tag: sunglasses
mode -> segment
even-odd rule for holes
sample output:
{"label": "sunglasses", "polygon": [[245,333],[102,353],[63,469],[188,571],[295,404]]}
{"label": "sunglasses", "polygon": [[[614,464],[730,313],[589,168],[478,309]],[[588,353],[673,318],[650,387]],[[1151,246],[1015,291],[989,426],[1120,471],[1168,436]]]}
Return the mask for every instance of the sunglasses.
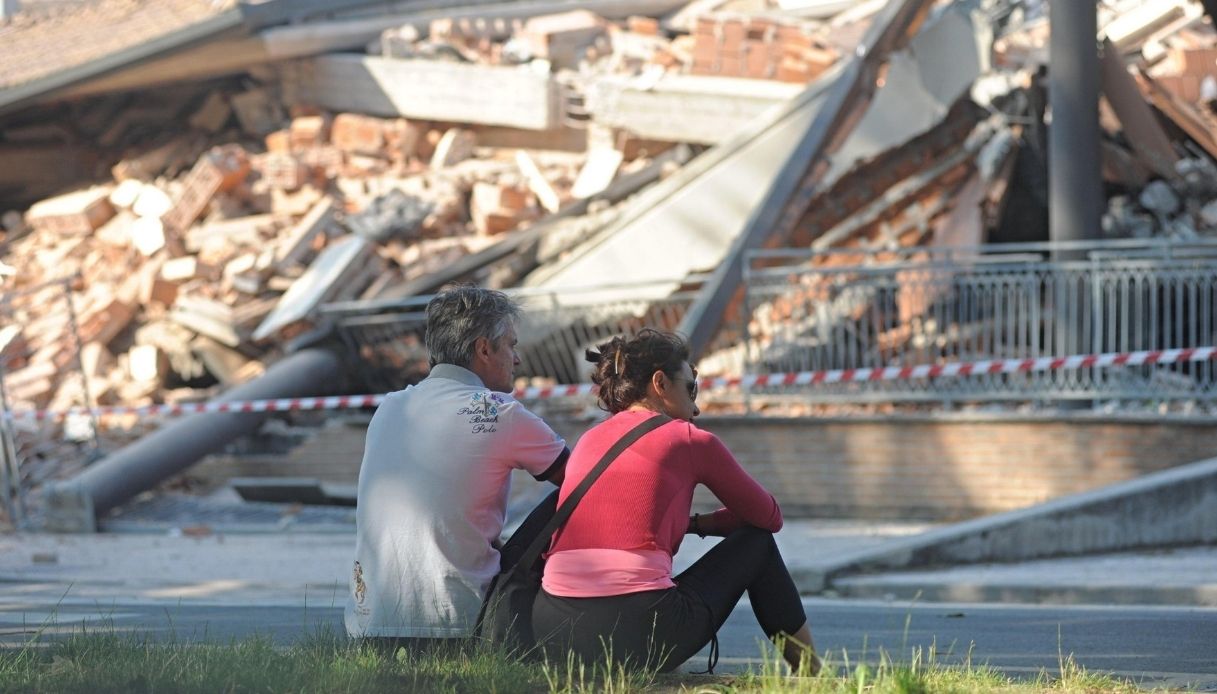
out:
{"label": "sunglasses", "polygon": [[678,379],[673,379],[684,383],[690,399],[691,401],[695,401],[699,391],[699,387],[696,369],[693,369],[693,375],[692,379],[686,379],[682,377]]}

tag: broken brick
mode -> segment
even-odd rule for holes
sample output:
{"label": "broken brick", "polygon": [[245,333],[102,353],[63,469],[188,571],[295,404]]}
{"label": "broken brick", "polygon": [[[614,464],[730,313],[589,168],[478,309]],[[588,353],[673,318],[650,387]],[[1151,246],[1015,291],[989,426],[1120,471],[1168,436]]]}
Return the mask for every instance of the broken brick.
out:
{"label": "broken brick", "polygon": [[382,119],[351,113],[343,113],[334,118],[331,133],[331,141],[333,145],[344,152],[371,155],[380,155],[385,145],[386,122]]}
{"label": "broken brick", "polygon": [[88,233],[96,229],[114,216],[115,211],[109,200],[109,189],[99,187],[67,194],[41,201],[30,208],[26,216],[26,222],[35,229],[60,234]]}
{"label": "broken brick", "polygon": [[291,123],[289,131],[290,142],[293,149],[305,149],[325,144],[329,141],[331,121],[327,115],[306,115],[294,118]]}
{"label": "broken brick", "polygon": [[186,178],[184,187],[171,210],[162,217],[165,226],[179,232],[188,228],[205,210],[213,197],[219,192],[233,189],[244,180],[250,170],[250,162],[243,148],[235,144],[212,148],[201,157]]}

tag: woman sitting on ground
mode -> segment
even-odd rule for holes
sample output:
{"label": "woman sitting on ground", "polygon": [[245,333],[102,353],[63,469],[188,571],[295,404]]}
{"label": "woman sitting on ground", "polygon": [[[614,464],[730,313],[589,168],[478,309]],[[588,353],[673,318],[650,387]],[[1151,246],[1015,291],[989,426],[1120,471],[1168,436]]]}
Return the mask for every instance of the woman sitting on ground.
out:
{"label": "woman sitting on ground", "polygon": [[[568,651],[587,663],[610,661],[670,671],[710,643],[745,592],[765,635],[784,644],[783,656],[795,671],[816,672],[819,668],[802,602],[772,536],[783,524],[777,500],[744,471],[720,440],[690,423],[698,413],[696,372],[688,362],[688,346],[677,336],[647,329],[630,339],[616,338],[589,353],[601,406],[613,416],[583,434],[571,455],[558,500],[561,504],[609,448],[639,423],[660,413],[673,418],[626,449],[591,487],[552,541],[533,615],[533,629],[549,658],[564,662]],[[672,560],[686,532],[725,538],[683,573],[672,576]],[[695,485],[704,483],[726,506],[712,514],[689,516]]]}

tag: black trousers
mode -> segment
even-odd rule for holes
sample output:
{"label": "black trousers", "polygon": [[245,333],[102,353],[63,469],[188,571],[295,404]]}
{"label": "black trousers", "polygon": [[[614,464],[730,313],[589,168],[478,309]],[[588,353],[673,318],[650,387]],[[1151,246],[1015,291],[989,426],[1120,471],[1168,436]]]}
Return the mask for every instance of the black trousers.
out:
{"label": "black trousers", "polygon": [[675,577],[676,588],[597,598],[564,598],[541,591],[533,609],[533,628],[550,661],[565,662],[568,651],[587,663],[613,662],[670,672],[711,641],[746,592],[759,625],[768,637],[795,633],[807,620],[796,588],[771,533],[750,526],[733,532],[684,572]]}

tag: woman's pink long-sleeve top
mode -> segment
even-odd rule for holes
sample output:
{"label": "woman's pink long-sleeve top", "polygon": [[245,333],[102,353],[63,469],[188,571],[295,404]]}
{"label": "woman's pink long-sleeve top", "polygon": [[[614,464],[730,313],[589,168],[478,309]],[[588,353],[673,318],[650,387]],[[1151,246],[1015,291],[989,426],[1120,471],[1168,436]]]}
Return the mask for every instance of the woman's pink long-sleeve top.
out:
{"label": "woman's pink long-sleeve top", "polygon": [[[746,473],[719,439],[686,421],[674,420],[645,435],[617,458],[587,492],[565,525],[554,535],[541,584],[548,594],[565,597],[600,597],[676,587],[672,579],[672,560],[686,532],[695,485],[703,484],[726,506],[712,514],[714,527],[728,531],[747,524],[776,533],[782,525],[781,511],[774,497]],[[569,459],[559,497],[560,505],[612,445],[639,423],[655,414],[650,412],[624,410],[582,435]]]}

